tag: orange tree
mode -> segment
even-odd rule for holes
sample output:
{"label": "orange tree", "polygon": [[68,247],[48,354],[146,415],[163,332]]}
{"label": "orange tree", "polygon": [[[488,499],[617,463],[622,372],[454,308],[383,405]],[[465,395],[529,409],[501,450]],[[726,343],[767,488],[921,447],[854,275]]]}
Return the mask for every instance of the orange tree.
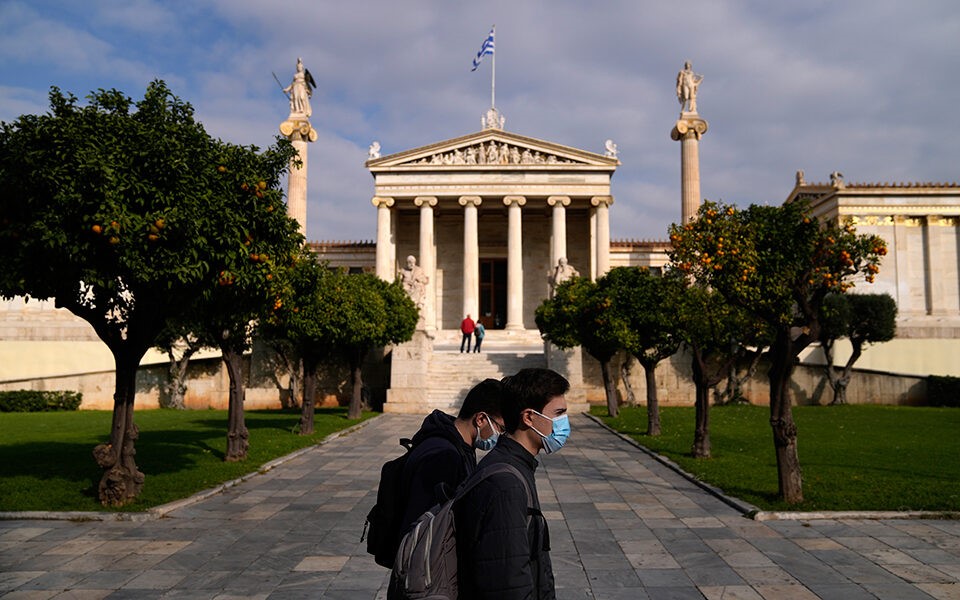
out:
{"label": "orange tree", "polygon": [[352,389],[347,418],[360,418],[362,409],[362,367],[364,359],[372,349],[405,342],[412,338],[419,315],[415,305],[398,282],[388,283],[371,274],[348,274],[319,263],[314,254],[305,248],[285,274],[284,295],[265,332],[268,338],[275,340],[287,340],[303,361],[304,387],[300,433],[305,435],[313,432],[314,398],[317,386],[316,370],[324,360],[342,361],[348,366]]}
{"label": "orange tree", "polygon": [[182,315],[213,284],[235,277],[230,270],[240,254],[246,255],[244,232],[255,216],[231,189],[219,168],[222,149],[193,117],[192,107],[174,96],[163,82],[150,83],[142,100],[135,102],[117,90],[94,92],[85,105],[55,88],[50,91],[50,111],[43,115],[23,115],[13,122],[0,124],[0,180],[4,187],[0,225],[0,249],[5,257],[0,269],[0,294],[48,298],[87,321],[112,352],[116,368],[113,418],[109,441],[96,447],[94,455],[104,471],[99,487],[99,500],[106,505],[122,505],[139,495],[144,479],[135,462],[135,441],[139,435],[133,417],[137,366],[168,319]]}
{"label": "orange tree", "polygon": [[567,349],[579,346],[600,363],[601,373],[609,415],[615,417],[619,414],[616,386],[611,367],[613,358],[621,350],[628,325],[622,314],[617,311],[614,301],[615,287],[605,276],[595,283],[581,277],[575,277],[557,286],[553,297],[543,301],[535,313],[535,321],[542,335],[549,341],[561,349]]}
{"label": "orange tree", "polygon": [[668,272],[661,276],[650,272],[648,268],[632,267],[618,267],[611,270],[598,281],[598,285],[608,290],[607,294],[613,301],[611,307],[624,325],[619,329],[623,348],[637,359],[644,369],[646,386],[647,418],[647,435],[656,436],[661,435],[661,425],[655,373],[657,365],[663,360],[676,353],[682,340],[677,324],[677,305],[683,289],[683,281],[672,272]]}
{"label": "orange tree", "polygon": [[728,302],[715,290],[695,284],[687,287],[679,294],[672,308],[675,318],[676,335],[681,338],[690,351],[692,376],[695,388],[695,429],[692,455],[696,458],[707,458],[711,456],[711,445],[709,428],[710,390],[728,376],[730,370],[747,346],[762,346],[768,343],[766,334],[767,330],[762,321],[750,315],[741,308]]}
{"label": "orange tree", "polygon": [[242,356],[249,350],[259,324],[282,305],[279,273],[290,264],[304,241],[297,222],[288,216],[282,199],[281,180],[294,153],[291,144],[281,140],[277,145],[261,152],[257,148],[218,143],[217,168],[217,191],[226,197],[225,201],[238,209],[222,215],[221,226],[235,232],[232,251],[224,256],[223,267],[196,298],[187,316],[181,320],[193,339],[200,340],[203,345],[219,348],[229,378],[226,461],[238,461],[246,459],[249,436],[244,417],[245,381]]}
{"label": "orange tree", "polygon": [[799,353],[820,336],[822,303],[828,293],[846,293],[854,284],[853,279],[861,275],[871,283],[886,250],[884,241],[876,236],[858,235],[852,226],[820,222],[810,216],[806,204],[799,202],[774,207],[753,205],[743,210],[722,203],[704,202],[693,222],[671,226],[670,233],[673,248],[670,255],[673,267],[717,291],[728,301],[767,323],[773,338],[770,350],[770,419],[777,460],[780,498],[792,504],[803,501],[801,470],[797,454],[797,429],[793,419],[787,390]]}
{"label": "orange tree", "polygon": [[[889,294],[830,294],[825,298],[824,317],[819,339],[825,358],[825,370],[834,394],[831,404],[846,404],[846,390],[852,375],[852,367],[862,354],[865,345],[889,341],[895,336],[897,309],[896,303]],[[834,367],[834,347],[836,339],[847,337],[851,345],[851,353],[843,367]]]}

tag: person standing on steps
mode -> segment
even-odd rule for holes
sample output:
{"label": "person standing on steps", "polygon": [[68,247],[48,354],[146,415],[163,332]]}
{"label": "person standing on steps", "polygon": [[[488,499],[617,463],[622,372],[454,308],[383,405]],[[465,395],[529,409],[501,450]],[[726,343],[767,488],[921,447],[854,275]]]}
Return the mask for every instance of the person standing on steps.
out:
{"label": "person standing on steps", "polygon": [[481,322],[477,321],[475,324],[474,335],[475,339],[474,352],[478,354],[481,350],[481,345],[485,335],[485,328]]}
{"label": "person standing on steps", "polygon": [[466,350],[469,354],[471,351],[471,342],[475,327],[475,323],[471,318],[470,314],[467,314],[465,319],[461,322],[462,342],[461,340],[460,352],[464,353],[464,345],[466,345]]}

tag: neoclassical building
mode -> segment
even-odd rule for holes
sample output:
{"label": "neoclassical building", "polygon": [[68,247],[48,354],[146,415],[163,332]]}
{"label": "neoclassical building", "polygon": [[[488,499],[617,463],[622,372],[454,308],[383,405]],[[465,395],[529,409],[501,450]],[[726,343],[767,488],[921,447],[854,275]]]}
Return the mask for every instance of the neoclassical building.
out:
{"label": "neoclassical building", "polygon": [[368,160],[366,165],[375,179],[373,203],[377,212],[375,274],[389,281],[402,274],[408,257],[414,256],[425,278],[421,310],[424,330],[457,330],[465,314],[481,321],[489,329],[515,331],[535,329],[534,310],[550,292],[554,270],[562,259],[581,274],[596,277],[610,269],[610,208],[614,201],[609,182],[619,163],[614,153],[599,154],[515,134],[490,121],[481,132]]}

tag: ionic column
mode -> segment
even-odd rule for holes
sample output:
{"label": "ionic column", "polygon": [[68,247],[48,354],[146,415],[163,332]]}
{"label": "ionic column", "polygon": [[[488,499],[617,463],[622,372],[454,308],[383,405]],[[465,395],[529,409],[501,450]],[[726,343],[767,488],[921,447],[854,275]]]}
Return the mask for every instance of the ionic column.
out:
{"label": "ionic column", "polygon": [[372,203],[377,209],[377,226],[376,259],[375,265],[376,275],[385,281],[392,282],[395,276],[395,268],[394,261],[395,251],[391,227],[391,208],[394,204],[394,199],[387,197],[372,197]]}
{"label": "ionic column", "polygon": [[596,278],[602,277],[610,268],[610,240],[609,207],[613,202],[613,196],[596,196],[591,199],[591,203],[596,209]]}
{"label": "ionic column", "polygon": [[569,258],[567,255],[566,232],[566,220],[565,207],[569,205],[571,201],[569,197],[565,196],[550,196],[547,200],[548,204],[553,207],[552,216],[551,268],[556,266],[560,258]]}
{"label": "ionic column", "polygon": [[464,243],[463,284],[462,288],[463,296],[463,316],[469,314],[475,321],[479,316],[479,254],[478,231],[478,207],[483,200],[478,196],[464,196],[459,199],[459,204],[464,207]]}
{"label": "ionic column", "polygon": [[671,133],[671,138],[676,141],[681,141],[681,224],[686,223],[695,218],[701,202],[698,146],[699,140],[708,128],[707,122],[694,113],[682,117],[676,123]]}
{"label": "ionic column", "polygon": [[596,208],[592,207],[589,211],[589,237],[590,259],[590,280],[595,281],[597,277],[597,248],[596,237],[597,227]]}
{"label": "ionic column", "polygon": [[287,210],[289,216],[297,221],[301,233],[306,235],[307,176],[308,160],[308,142],[316,141],[318,135],[304,114],[296,116],[292,113],[280,126],[280,131],[286,138],[290,140],[298,156],[291,159],[288,175]]}
{"label": "ionic column", "polygon": [[522,196],[505,196],[503,202],[508,208],[508,243],[507,276],[507,315],[506,330],[524,330],[523,317],[523,307],[524,303],[523,290],[522,241],[522,218],[521,207],[525,205],[526,199]]}
{"label": "ionic column", "polygon": [[437,203],[437,197],[417,197],[414,201],[415,205],[420,207],[420,218],[419,259],[421,268],[428,278],[425,288],[425,297],[422,309],[422,316],[424,327],[428,332],[436,329],[435,316],[436,290],[435,286],[436,272],[436,263],[434,229],[434,212],[433,208]]}

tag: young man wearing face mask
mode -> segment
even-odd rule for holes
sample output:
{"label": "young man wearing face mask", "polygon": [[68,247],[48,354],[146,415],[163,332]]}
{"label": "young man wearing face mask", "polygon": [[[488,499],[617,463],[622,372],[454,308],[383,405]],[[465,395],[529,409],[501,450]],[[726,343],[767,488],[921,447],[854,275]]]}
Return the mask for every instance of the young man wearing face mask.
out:
{"label": "young man wearing face mask", "polygon": [[502,384],[495,379],[486,379],[475,386],[469,391],[456,418],[437,409],[425,418],[420,429],[413,437],[414,447],[407,460],[402,473],[401,497],[407,498],[401,534],[405,532],[421,515],[442,500],[437,494],[438,484],[445,484],[450,494],[477,468],[476,449],[489,450],[494,447],[500,434],[505,430],[501,416]]}
{"label": "young man wearing face mask", "polygon": [[[523,369],[513,376],[504,378],[502,413],[506,431],[495,447],[478,465],[479,470],[498,463],[509,463],[521,473],[527,485],[511,472],[496,473],[480,483],[457,504],[455,511],[457,533],[459,598],[508,600],[515,598],[554,599],[555,593],[547,524],[541,513],[534,475],[538,464],[537,456],[540,451],[548,454],[560,450],[570,433],[565,395],[569,389],[569,382],[563,377],[550,369]],[[532,495],[532,507],[528,499],[527,487]]]}

